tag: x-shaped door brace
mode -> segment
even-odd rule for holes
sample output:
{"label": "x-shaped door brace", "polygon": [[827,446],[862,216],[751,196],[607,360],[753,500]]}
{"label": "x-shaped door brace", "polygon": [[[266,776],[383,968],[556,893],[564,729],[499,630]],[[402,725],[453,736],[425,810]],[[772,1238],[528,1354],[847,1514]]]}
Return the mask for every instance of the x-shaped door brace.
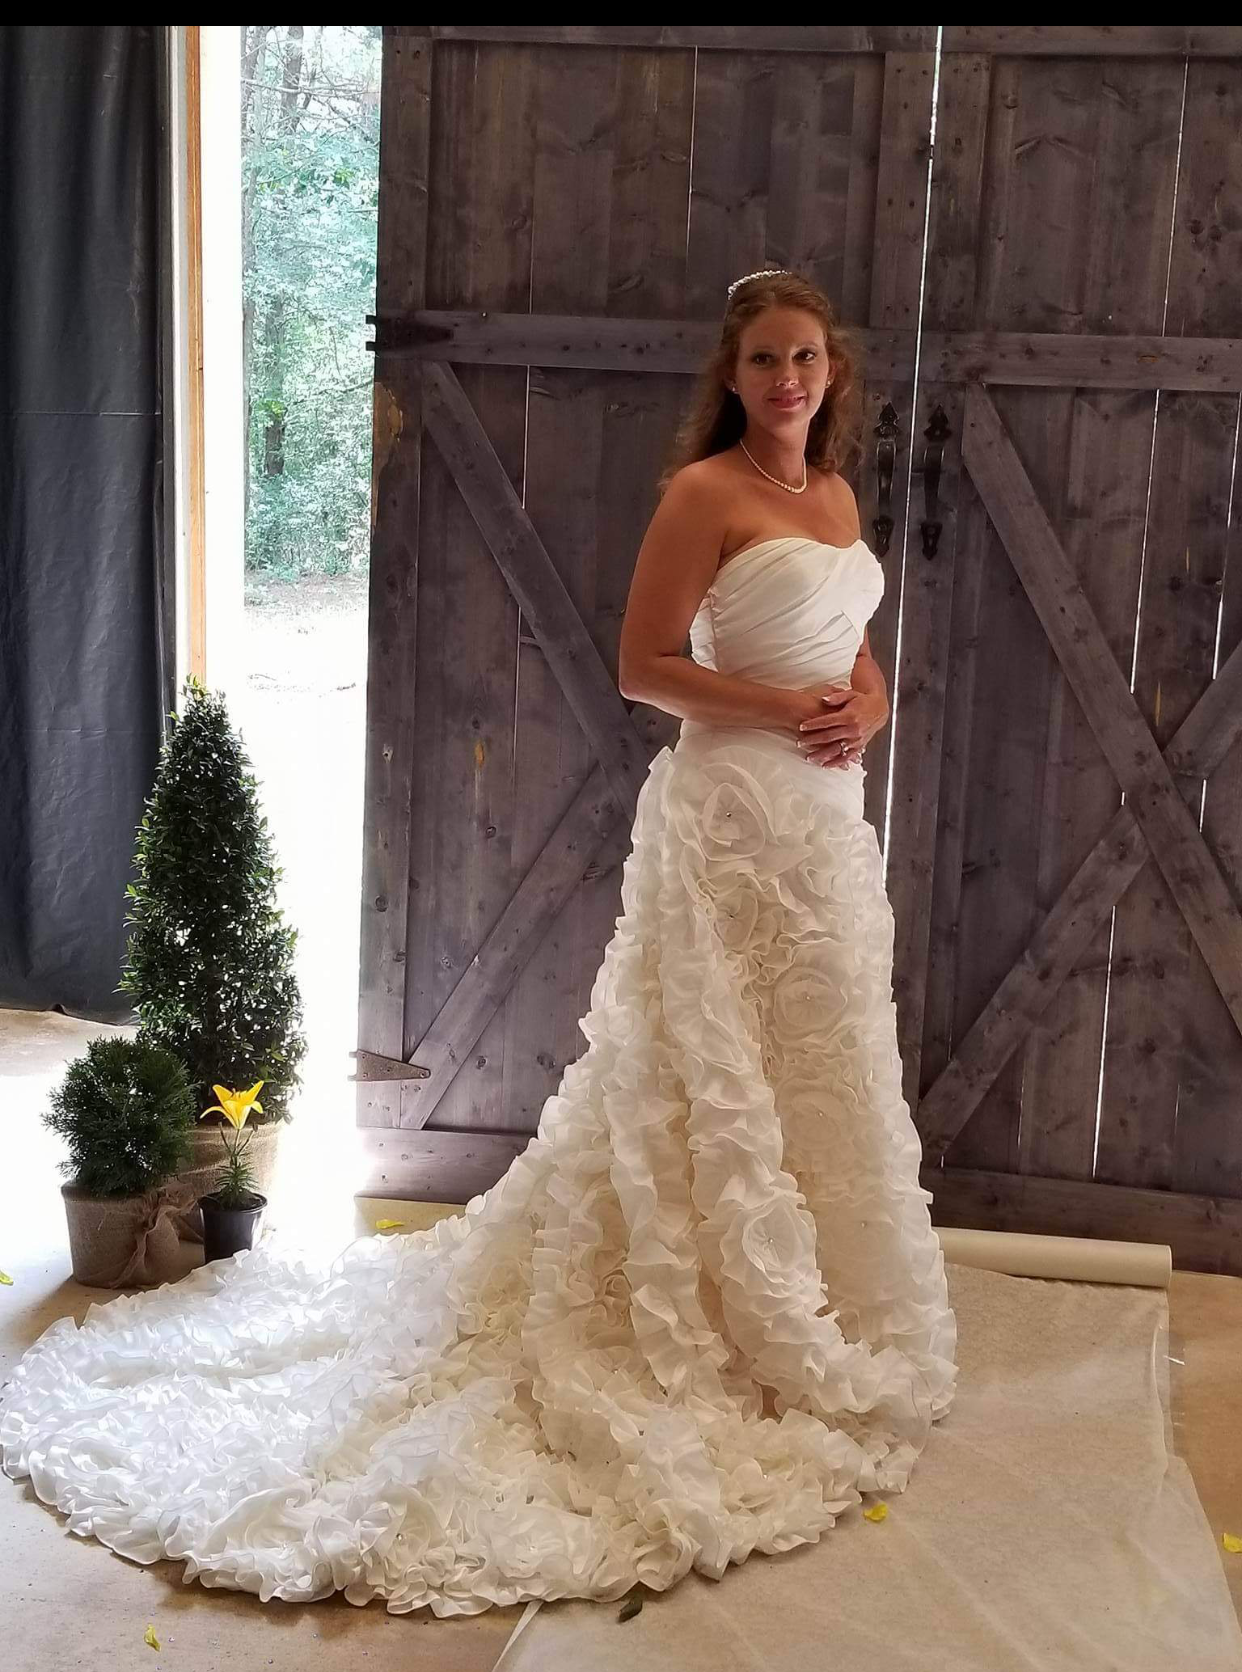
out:
{"label": "x-shaped door brace", "polygon": [[927,1162],[938,1159],[965,1125],[1005,1064],[1149,857],[1155,858],[1234,1020],[1242,1032],[1242,916],[1186,804],[1242,734],[1242,644],[1232,654],[1162,754],[1136,702],[988,392],[974,385],[966,400],[962,458],[1105,756],[1127,798],[1032,940],[959,1045],[945,1068],[918,1103],[918,1123]]}
{"label": "x-shaped door brace", "polygon": [[407,1063],[363,1050],[354,1051],[357,1081],[401,1080],[413,1082],[402,1099],[400,1123],[403,1129],[423,1127],[516,977],[574,891],[596,851],[622,815],[632,822],[649,766],[649,750],[455,373],[445,362],[427,361],[422,367],[423,419],[482,535],[599,759]]}
{"label": "x-shaped door brace", "polygon": [[[1225,755],[1242,732],[1242,645],[1234,652],[1162,755],[1135,701],[989,394],[978,384],[967,393],[962,458],[1127,800],[918,1107],[925,1162],[943,1154],[1149,856],[1155,858],[1240,1031],[1242,1027],[1242,918],[1184,800]],[[526,961],[571,896],[592,856],[621,816],[632,820],[649,763],[647,747],[451,366],[430,359],[423,364],[423,419],[599,760],[490,932],[408,1063],[358,1050],[356,1078],[414,1080],[419,1095],[402,1109],[402,1127],[422,1127]]]}

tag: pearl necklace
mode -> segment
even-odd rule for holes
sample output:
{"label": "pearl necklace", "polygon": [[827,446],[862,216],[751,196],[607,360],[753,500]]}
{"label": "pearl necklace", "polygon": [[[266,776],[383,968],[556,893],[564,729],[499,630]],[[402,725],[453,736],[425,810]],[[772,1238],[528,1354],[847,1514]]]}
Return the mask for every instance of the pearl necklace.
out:
{"label": "pearl necklace", "polygon": [[807,465],[804,455],[803,462],[803,478],[801,486],[794,486],[771,474],[765,470],[757,462],[746,447],[744,441],[739,440],[739,445],[748,459],[759,473],[772,482],[786,491],[795,494],[803,493],[806,489],[808,481]]}

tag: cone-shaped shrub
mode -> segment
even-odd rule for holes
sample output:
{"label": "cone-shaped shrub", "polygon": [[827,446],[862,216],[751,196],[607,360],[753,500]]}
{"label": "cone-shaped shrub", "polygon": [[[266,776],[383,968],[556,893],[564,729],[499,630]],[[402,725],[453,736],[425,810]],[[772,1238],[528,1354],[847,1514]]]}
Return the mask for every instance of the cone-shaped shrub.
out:
{"label": "cone-shaped shrub", "polygon": [[284,1119],[306,1045],[300,1029],[301,1001],[293,966],[297,931],[285,925],[275,897],[280,875],[249,760],[230,724],[223,699],[190,676],[186,682],[184,712],[174,719],[139,831],[135,857],[137,881],[129,886],[131,932],[120,990],[131,993],[146,1037],[174,1052],[187,1067],[197,1114],[215,1101],[214,1084],[238,1087],[264,1080],[264,1120]]}

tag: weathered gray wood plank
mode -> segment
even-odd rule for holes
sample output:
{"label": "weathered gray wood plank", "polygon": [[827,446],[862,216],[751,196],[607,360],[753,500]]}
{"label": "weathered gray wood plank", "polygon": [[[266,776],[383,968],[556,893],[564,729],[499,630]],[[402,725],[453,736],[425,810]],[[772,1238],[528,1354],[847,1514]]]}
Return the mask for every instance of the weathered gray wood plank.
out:
{"label": "weathered gray wood plank", "polygon": [[[557,46],[540,51],[535,163],[534,234],[530,306],[535,313],[607,309],[614,198],[618,54],[610,49]],[[599,576],[599,527],[611,509],[601,503],[599,489],[605,373],[536,368],[530,376],[524,506],[597,652],[596,595]],[[580,881],[510,990],[488,1034],[503,1040],[504,1098],[497,1125],[531,1130],[566,1065],[583,1047],[577,1019],[585,1011],[582,964],[596,961],[603,940],[584,918],[590,884]],[[538,852],[563,807],[591,772],[596,758],[553,667],[524,619],[518,652],[515,730],[515,769],[520,792],[514,849],[528,858]]]}
{"label": "weathered gray wood plank", "polygon": [[[960,961],[969,954],[962,944],[961,908],[974,741],[976,651],[982,605],[984,563],[991,549],[991,534],[968,475],[960,469],[953,490],[953,590],[949,635],[950,668],[943,727],[938,814],[939,840],[933,877],[921,1057],[917,1086],[919,1102],[909,1099],[921,1127],[923,1098],[946,1066],[961,1030],[956,1016]],[[909,1038],[898,1033],[904,1056]]]}
{"label": "weathered gray wood plank", "polygon": [[1153,25],[1071,26],[947,26],[942,39],[942,53],[987,53],[999,56],[1132,58],[1151,57],[1233,58],[1242,55],[1242,30],[1235,26],[1188,26],[1161,24]]}
{"label": "weathered gray wood plank", "polygon": [[[957,526],[979,555],[976,634],[966,648],[973,700],[956,917],[958,938],[950,1037],[964,1035],[1031,936],[1038,913],[1039,821],[1049,763],[1047,741],[1056,658],[1005,549],[976,494],[964,499],[969,515],[983,518],[983,526]],[[1090,77],[1091,65],[998,60],[982,66],[988,77],[988,117],[982,154],[962,162],[977,198],[971,323],[1004,330],[1058,333],[1067,327],[1064,297],[1072,287],[1080,249],[1044,229],[1062,225],[1086,166],[1081,131],[1091,116],[1080,85]],[[951,1165],[1019,1169],[1023,1099],[1022,1061],[1016,1057],[1005,1063],[947,1159]],[[1052,516],[1059,514],[1067,395],[1007,387],[996,392],[1042,488],[1052,492]],[[958,417],[965,436],[967,408]]]}
{"label": "weathered gray wood plank", "polygon": [[[898,1000],[898,1021],[907,1099],[916,1111],[923,1087],[933,1082],[948,1060],[954,1035],[962,885],[969,797],[978,637],[987,528],[973,489],[960,463],[965,391],[945,376],[933,343],[958,340],[976,319],[979,303],[981,197],[989,129],[991,62],[985,57],[964,55],[942,60],[929,216],[926,285],[919,383],[920,433],[939,406],[949,427],[939,491],[939,516],[944,525],[928,585],[936,588],[925,614],[933,654],[945,662],[945,691],[937,759],[914,761],[915,774],[936,773],[937,848],[930,883],[925,970],[917,972],[923,995],[902,993]],[[928,514],[921,456],[915,456],[912,489],[920,523]],[[903,948],[895,969],[895,990],[918,970]],[[912,651],[910,673],[903,683],[918,698],[916,651]],[[895,773],[895,793],[906,794],[904,770]],[[920,801],[930,787],[921,782],[913,793]],[[943,619],[945,591],[949,593],[947,622]]]}
{"label": "weathered gray wood plank", "polygon": [[[511,767],[518,607],[436,445],[425,444],[419,652],[423,668],[416,697],[424,718],[419,730],[411,885],[418,897],[408,963],[406,1047],[421,1039],[462,977],[523,874],[512,858],[512,834],[516,789]],[[529,301],[535,48],[439,43],[436,47],[429,300],[482,309],[525,307]],[[526,373],[514,367],[463,367],[459,384],[475,421],[484,428],[499,472],[521,492],[526,436]],[[464,1065],[434,1117],[446,1125],[497,1125],[502,1094],[500,1063],[479,1052]],[[412,1111],[411,1088],[404,1089],[402,1120]]]}
{"label": "weathered gray wood plank", "polygon": [[[884,870],[894,917],[893,980],[904,1091],[912,1110],[918,1104],[941,772],[941,740],[948,683],[949,631],[954,569],[954,480],[959,471],[959,419],[944,451],[941,481],[946,526],[935,558],[924,557],[919,525],[923,511],[921,480],[928,422],[939,397],[933,385],[914,390],[913,367],[908,381],[879,380],[868,403],[874,426],[879,400],[893,399],[904,419],[893,500],[901,507],[886,570],[886,597],[879,613],[879,638],[888,652],[889,703],[894,713],[886,733],[888,760],[875,782],[868,751],[868,815],[884,835]],[[887,275],[873,299],[872,326],[914,327],[922,278],[924,215],[928,209],[928,162],[933,64],[920,57],[894,60],[884,94],[884,132],[901,160],[898,171],[884,170],[875,262]],[[934,281],[950,271],[952,238],[941,215],[938,240],[930,244],[932,283],[923,295],[924,323],[957,323],[947,297],[936,302]],[[970,153],[970,121],[941,154],[947,167]],[[906,523],[904,501],[909,469],[914,471],[911,522]],[[895,278],[889,248],[903,253],[904,279]],[[878,823],[880,793],[892,799],[887,824]],[[949,195],[948,181],[942,180],[932,206]]]}
{"label": "weathered gray wood plank", "polygon": [[[920,373],[932,382],[973,382],[1021,387],[1196,390],[1232,393],[1242,387],[1242,339],[1236,336],[1171,338],[1149,335],[1061,335],[1045,332],[927,329],[920,346]],[[586,314],[540,315],[454,309],[422,309],[383,318],[377,328],[380,355],[445,360],[455,363],[531,365],[694,374],[715,343],[718,322],[665,317],[619,318]],[[915,357],[915,334],[912,328],[886,329],[853,324],[871,378],[911,376]],[[848,302],[871,272],[869,262],[848,264],[842,292]],[[851,301],[843,315],[853,323],[859,317]],[[855,173],[863,169],[861,157],[850,164]],[[863,78],[859,94],[871,91]],[[865,102],[858,118],[869,118]]]}
{"label": "weathered gray wood plank", "polygon": [[1171,1247],[1174,1268],[1242,1275],[1242,1199],[1210,1194],[1197,1194],[1005,1173],[946,1168],[942,1171],[924,1170],[921,1182],[934,1193],[933,1220],[938,1225],[1161,1244]]}
{"label": "weathered gray wood plank", "polygon": [[[1169,330],[1176,333],[1237,332],[1242,323],[1242,61],[1225,64],[1192,64],[1188,69],[1178,197],[1169,280]],[[1238,400],[1198,393],[1161,401],[1159,427],[1176,432],[1168,446],[1170,476],[1181,481],[1187,517],[1177,545],[1179,596],[1197,631],[1206,631],[1210,645],[1195,657],[1209,662],[1232,654],[1242,636],[1242,462],[1238,452]],[[1242,1042],[1197,948],[1191,948],[1184,978],[1183,1032],[1179,1045],[1179,1093],[1169,1181],[1176,1189],[1242,1191]],[[1202,831],[1235,899],[1242,899],[1242,751],[1233,749],[1205,785]]]}
{"label": "weathered gray wood plank", "polygon": [[691,364],[695,370],[717,342],[729,282],[745,273],[778,263],[768,260],[768,223],[774,98],[780,71],[777,60],[768,54],[725,52],[699,58],[696,74],[694,129],[694,160],[687,227],[688,256],[686,306],[690,318],[707,321]]}
{"label": "weathered gray wood plank", "polygon": [[680,49],[710,51],[812,54],[824,52],[877,54],[894,51],[935,50],[935,26],[886,26],[832,25],[808,26],[511,26],[487,26],[434,26],[434,35],[458,39],[481,39],[532,44]]}
{"label": "weathered gray wood plank", "polygon": [[495,1183],[530,1142],[528,1133],[498,1133],[453,1129],[394,1130],[384,1129],[365,1130],[359,1135],[367,1169],[366,1189],[359,1194],[396,1201],[467,1203]]}
{"label": "weathered gray wood plank", "polygon": [[[841,317],[867,345],[867,365],[876,376],[913,363],[914,332],[869,331],[864,327],[870,312],[876,244],[874,234],[885,80],[885,60],[863,56],[848,60],[842,65],[849,79],[839,85],[828,107],[831,142],[822,166],[842,178],[838,187],[840,202],[832,232],[840,254],[840,273],[831,294]],[[882,368],[877,367],[877,350],[888,355]]]}
{"label": "weathered gray wood plank", "polygon": [[[870,264],[872,281],[866,323],[870,329],[917,333],[922,276],[922,244],[927,211],[934,57],[926,53],[891,53],[885,58],[875,183],[874,241]],[[865,536],[876,550],[885,572],[885,592],[867,631],[872,652],[885,678],[893,714],[899,709],[898,628],[911,556],[905,521],[915,400],[914,367],[897,377],[878,375],[869,362],[864,368],[864,452],[852,474]],[[889,787],[898,730],[893,721],[867,749],[864,811],[884,849],[890,877],[898,878],[893,903],[899,941],[907,935],[911,901],[905,891],[908,880],[892,870],[893,834],[888,825]],[[880,507],[876,445],[883,412],[891,406],[897,413],[893,489],[887,512],[893,524],[887,552],[876,536],[873,522]]]}

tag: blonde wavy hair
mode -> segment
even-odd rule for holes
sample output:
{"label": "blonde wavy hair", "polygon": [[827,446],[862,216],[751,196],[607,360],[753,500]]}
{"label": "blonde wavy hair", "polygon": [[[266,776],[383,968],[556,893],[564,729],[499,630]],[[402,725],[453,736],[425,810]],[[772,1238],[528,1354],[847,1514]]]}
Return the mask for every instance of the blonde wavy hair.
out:
{"label": "blonde wavy hair", "polygon": [[795,308],[812,314],[822,326],[833,379],[808,427],[805,455],[808,465],[825,473],[842,472],[861,451],[862,404],[857,372],[858,346],[849,330],[840,324],[834,305],[820,288],[799,272],[783,271],[748,278],[732,292],[723,317],[719,344],[700,374],[691,404],[677,435],[669,462],[658,483],[662,495],[674,475],[688,464],[723,452],[736,444],[745,432],[746,416],[741,399],[727,385],[735,373],[743,329],[770,307]]}

